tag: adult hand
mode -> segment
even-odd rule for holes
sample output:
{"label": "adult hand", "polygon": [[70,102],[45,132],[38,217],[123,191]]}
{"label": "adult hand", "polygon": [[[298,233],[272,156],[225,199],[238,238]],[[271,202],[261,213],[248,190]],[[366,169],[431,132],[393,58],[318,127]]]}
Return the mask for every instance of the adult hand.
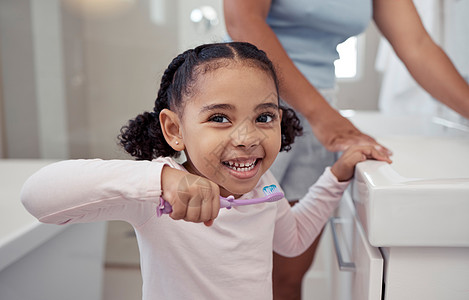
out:
{"label": "adult hand", "polygon": [[316,112],[309,118],[314,134],[327,150],[334,152],[344,151],[352,145],[366,145],[373,146],[379,151],[384,152],[388,155],[392,155],[392,152],[384,146],[380,144],[373,138],[363,133],[359,130],[347,119],[334,109],[327,104],[319,106]]}

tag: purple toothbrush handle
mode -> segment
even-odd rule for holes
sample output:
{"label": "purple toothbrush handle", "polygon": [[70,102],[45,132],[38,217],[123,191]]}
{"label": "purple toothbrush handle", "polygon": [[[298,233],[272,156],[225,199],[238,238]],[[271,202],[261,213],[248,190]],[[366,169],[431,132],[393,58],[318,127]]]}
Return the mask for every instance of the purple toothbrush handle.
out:
{"label": "purple toothbrush handle", "polygon": [[[272,202],[277,201],[284,198],[284,194],[280,192],[274,192],[266,196],[259,198],[238,200],[234,199],[234,196],[230,196],[225,198],[220,196],[220,208],[225,208],[230,209],[234,206],[239,206],[256,204],[266,202]],[[157,208],[157,216],[159,217],[164,214],[168,214],[172,212],[172,208],[170,204],[161,197],[160,198],[160,203]]]}
{"label": "purple toothbrush handle", "polygon": [[[157,216],[159,217],[164,214],[169,214],[172,212],[172,208],[169,202],[165,201],[161,196],[160,198],[160,202],[157,208]],[[220,208],[225,208],[230,209],[232,205],[232,201],[235,200],[233,196],[226,197],[228,198],[222,197],[220,195]]]}
{"label": "purple toothbrush handle", "polygon": [[157,215],[157,217],[159,217],[164,214],[169,214],[172,212],[172,208],[170,204],[161,197],[159,198],[160,202],[158,206],[156,211]]}

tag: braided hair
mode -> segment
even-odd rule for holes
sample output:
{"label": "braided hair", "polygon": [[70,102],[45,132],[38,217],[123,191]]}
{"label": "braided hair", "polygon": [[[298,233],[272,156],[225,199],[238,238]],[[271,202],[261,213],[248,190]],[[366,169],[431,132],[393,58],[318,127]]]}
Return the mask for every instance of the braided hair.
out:
{"label": "braided hair", "polygon": [[[199,75],[226,66],[232,61],[238,61],[261,69],[268,73],[274,80],[278,96],[278,79],[273,65],[264,52],[251,44],[242,42],[205,44],[186,51],[174,58],[165,71],[162,77],[160,86],[154,106],[153,111],[140,114],[134,119],[128,121],[127,125],[123,126],[120,131],[119,140],[126,152],[140,160],[151,160],[160,156],[170,156],[177,157],[179,153],[172,148],[165,140],[159,118],[159,113],[164,109],[169,109],[181,113],[184,107],[183,98],[191,94]],[[302,128],[298,118],[293,110],[284,106],[280,106],[283,112],[281,123],[281,152],[290,150],[295,137],[302,134]]]}

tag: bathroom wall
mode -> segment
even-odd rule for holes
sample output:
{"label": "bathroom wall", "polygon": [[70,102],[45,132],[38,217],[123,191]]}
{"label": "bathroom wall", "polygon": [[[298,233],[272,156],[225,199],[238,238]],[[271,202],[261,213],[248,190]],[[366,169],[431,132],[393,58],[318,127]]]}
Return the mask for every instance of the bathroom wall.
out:
{"label": "bathroom wall", "polygon": [[[3,115],[4,117],[3,100],[3,93],[2,84],[1,71],[0,74],[0,159],[5,157],[5,141],[4,143],[5,137],[5,125]],[[1,50],[0,52],[0,58],[1,56]],[[0,71],[1,69],[1,64],[0,66]]]}
{"label": "bathroom wall", "polygon": [[[135,1],[133,5],[118,15],[97,18],[92,15],[83,16],[82,27],[83,66],[84,66],[82,83],[84,87],[85,111],[87,116],[89,156],[94,157],[110,158],[122,156],[117,143],[117,137],[120,128],[129,119],[146,110],[152,109],[159,84],[159,79],[170,60],[177,54],[177,26],[178,19],[171,16],[177,16],[178,1],[149,0],[151,1]],[[160,14],[164,19],[156,20],[152,19],[152,8],[165,10]],[[158,6],[157,2],[163,4]]]}
{"label": "bathroom wall", "polygon": [[61,9],[62,19],[62,33],[64,69],[64,79],[66,106],[67,125],[69,138],[68,142],[69,146],[69,153],[70,157],[88,157],[90,154],[89,135],[90,125],[89,127],[88,104],[86,96],[86,91],[87,87],[83,39],[83,31],[84,21],[82,16],[72,13],[67,9]]}
{"label": "bathroom wall", "polygon": [[[151,110],[158,90],[161,76],[171,60],[182,51],[204,42],[220,41],[224,33],[224,22],[221,17],[222,11],[221,0],[181,0],[177,1],[157,0],[147,0],[145,1],[136,1],[133,6],[120,15],[107,18],[95,18],[91,16],[83,18],[83,40],[86,84],[85,94],[89,131],[89,156],[105,158],[122,157],[123,153],[116,143],[120,127],[128,120],[146,110]],[[206,19],[197,24],[190,20],[191,11],[208,5],[215,10],[219,20],[207,28]]]}
{"label": "bathroom wall", "polygon": [[443,40],[444,46],[448,54],[459,71],[463,75],[468,82],[469,80],[469,17],[469,1],[465,0],[444,0],[444,13],[442,17],[444,20],[444,26],[443,30],[444,34]]}
{"label": "bathroom wall", "polygon": [[[129,119],[146,109],[151,109],[159,83],[159,78],[170,60],[178,52],[178,1],[155,0],[118,2],[105,0],[90,1],[86,0],[1,0],[0,5],[0,60],[2,84],[2,123],[4,151],[3,156],[9,158],[22,158],[115,157],[121,155],[115,142],[120,127]],[[112,3],[126,3],[116,10],[106,8]]]}
{"label": "bathroom wall", "polygon": [[30,101],[35,98],[36,90],[35,86],[32,33],[31,28],[30,0],[1,0],[0,5],[0,61],[2,84],[3,117],[4,147],[4,156],[21,158],[30,157],[39,157],[39,138],[36,101]]}

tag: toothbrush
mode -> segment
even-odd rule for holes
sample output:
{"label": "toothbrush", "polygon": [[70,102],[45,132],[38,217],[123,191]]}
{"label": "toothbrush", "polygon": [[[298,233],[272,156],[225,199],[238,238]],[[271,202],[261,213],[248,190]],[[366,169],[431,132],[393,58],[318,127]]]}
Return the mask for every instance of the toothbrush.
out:
{"label": "toothbrush", "polygon": [[[230,209],[235,206],[240,206],[249,205],[267,202],[274,202],[284,198],[284,194],[282,192],[278,191],[276,185],[272,185],[268,186],[264,186],[263,191],[265,196],[260,198],[237,200],[231,195],[227,197],[220,196],[220,208],[225,208]],[[170,204],[161,197],[160,198],[160,202],[157,208],[157,218],[164,214],[168,214],[172,212],[172,208]]]}

